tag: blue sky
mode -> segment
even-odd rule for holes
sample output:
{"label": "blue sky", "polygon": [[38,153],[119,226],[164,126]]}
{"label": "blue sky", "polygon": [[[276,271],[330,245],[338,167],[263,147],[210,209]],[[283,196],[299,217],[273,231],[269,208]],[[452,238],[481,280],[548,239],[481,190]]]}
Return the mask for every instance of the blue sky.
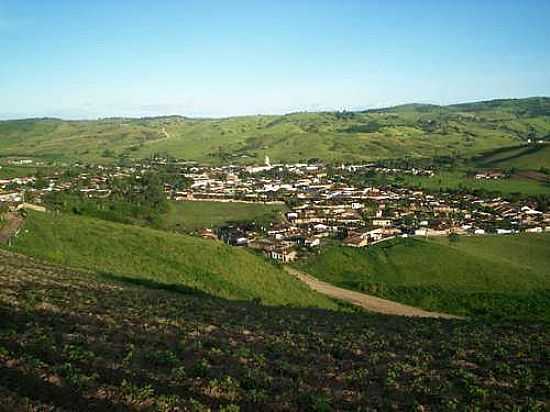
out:
{"label": "blue sky", "polygon": [[164,1],[0,0],[0,118],[51,116],[67,118],[92,118],[117,115],[132,116],[171,114],[198,116],[220,116],[262,113],[281,113],[300,110],[359,109],[411,102],[449,103],[496,98],[550,95],[550,1],[509,0],[435,1],[322,1]]}

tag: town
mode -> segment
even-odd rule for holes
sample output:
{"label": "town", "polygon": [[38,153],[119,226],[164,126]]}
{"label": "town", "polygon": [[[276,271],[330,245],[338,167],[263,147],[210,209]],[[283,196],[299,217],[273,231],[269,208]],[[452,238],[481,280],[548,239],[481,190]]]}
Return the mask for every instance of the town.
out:
{"label": "town", "polygon": [[[541,209],[534,200],[509,201],[502,198],[482,198],[471,193],[429,192],[407,187],[380,187],[357,183],[357,177],[366,171],[389,174],[406,174],[433,176],[433,170],[416,168],[398,169],[372,164],[330,166],[319,163],[301,164],[272,164],[267,156],[262,166],[209,166],[158,157],[124,166],[83,165],[78,163],[65,170],[57,170],[48,175],[43,172],[21,177],[0,179],[0,211],[14,211],[30,209],[44,213],[48,208],[47,197],[53,193],[75,193],[86,199],[109,199],[118,179],[134,176],[138,179],[146,173],[169,170],[172,177],[162,182],[165,199],[175,202],[237,202],[286,205],[286,211],[280,219],[267,225],[260,225],[253,221],[231,222],[215,227],[206,227],[194,233],[204,238],[221,240],[231,245],[251,248],[277,261],[285,263],[315,252],[326,242],[339,242],[346,246],[357,248],[366,247],[398,237],[419,236],[448,236],[451,240],[463,235],[510,235],[522,232],[550,232],[550,211]],[[30,160],[11,161],[12,166],[29,166],[34,163]]]}

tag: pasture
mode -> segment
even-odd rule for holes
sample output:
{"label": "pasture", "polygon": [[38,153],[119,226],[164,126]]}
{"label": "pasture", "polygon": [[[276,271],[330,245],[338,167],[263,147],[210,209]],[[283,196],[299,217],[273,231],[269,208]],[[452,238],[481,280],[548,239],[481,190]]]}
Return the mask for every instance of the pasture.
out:
{"label": "pasture", "polygon": [[230,222],[252,222],[256,223],[260,226],[268,226],[272,222],[276,222],[282,218],[287,206],[275,204],[273,205],[257,203],[222,202],[202,201],[176,201],[169,203],[167,210],[160,219],[159,227],[165,230],[181,232],[191,232],[196,231],[202,228],[213,228],[219,225]]}
{"label": "pasture", "polygon": [[492,318],[550,319],[550,234],[523,234],[511,236],[462,237],[454,243],[445,237],[428,239],[413,238],[392,240],[364,249],[356,249],[335,245],[329,246],[319,255],[297,263],[300,269],[337,286],[360,291],[430,310],[447,312],[466,316]]}

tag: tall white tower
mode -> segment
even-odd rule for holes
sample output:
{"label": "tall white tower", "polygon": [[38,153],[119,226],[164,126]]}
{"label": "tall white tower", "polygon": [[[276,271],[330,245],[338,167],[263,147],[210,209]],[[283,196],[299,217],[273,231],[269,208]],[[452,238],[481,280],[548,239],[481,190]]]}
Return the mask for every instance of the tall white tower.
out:
{"label": "tall white tower", "polygon": [[265,165],[269,167],[271,167],[270,159],[268,155],[265,155]]}

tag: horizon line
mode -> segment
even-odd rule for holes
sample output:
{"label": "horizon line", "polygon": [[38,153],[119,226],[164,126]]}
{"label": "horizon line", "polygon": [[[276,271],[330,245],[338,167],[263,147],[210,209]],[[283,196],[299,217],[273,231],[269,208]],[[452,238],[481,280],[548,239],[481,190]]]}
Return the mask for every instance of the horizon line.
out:
{"label": "horizon line", "polygon": [[179,113],[165,114],[157,114],[138,116],[127,116],[121,115],[75,118],[69,118],[60,116],[40,115],[5,117],[0,112],[0,122],[35,120],[55,120],[72,122],[100,121],[105,120],[126,119],[131,120],[154,119],[177,117],[192,120],[221,120],[235,118],[270,116],[284,116],[302,113],[362,113],[372,111],[376,111],[387,110],[410,105],[442,107],[449,107],[467,104],[484,103],[499,101],[528,100],[535,99],[550,99],[550,95],[533,95],[535,96],[521,97],[492,98],[477,100],[470,100],[447,104],[443,104],[415,101],[394,104],[392,105],[382,105],[378,107],[347,109],[339,109],[297,110],[279,113],[273,112],[269,113],[265,112],[250,113],[246,114],[201,116],[189,115]]}

